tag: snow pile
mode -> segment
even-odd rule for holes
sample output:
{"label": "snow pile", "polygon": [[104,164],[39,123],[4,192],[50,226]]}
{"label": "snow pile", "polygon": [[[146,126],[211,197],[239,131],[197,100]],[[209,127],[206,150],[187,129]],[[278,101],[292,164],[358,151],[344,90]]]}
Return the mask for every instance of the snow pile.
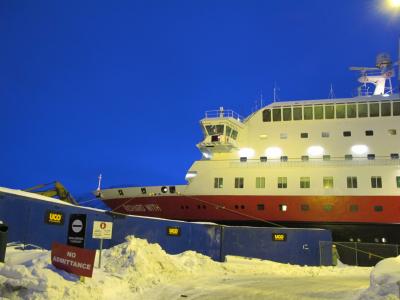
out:
{"label": "snow pile", "polygon": [[370,275],[370,287],[360,296],[360,300],[396,299],[400,299],[400,256],[397,257],[385,259],[379,262],[372,271]]}
{"label": "snow pile", "polygon": [[224,263],[215,262],[208,257],[191,251],[176,255],[169,255],[157,244],[150,244],[145,240],[127,236],[126,242],[107,250],[103,250],[101,269],[97,268],[97,261],[92,278],[88,278],[83,282],[76,276],[57,269],[51,265],[50,251],[40,250],[24,251],[9,247],[7,251],[6,264],[0,264],[0,297],[15,299],[126,299],[178,299],[182,297],[193,297],[199,299],[308,299],[352,299],[368,287],[368,278],[371,268],[343,267],[304,267],[246,258],[229,256]]}

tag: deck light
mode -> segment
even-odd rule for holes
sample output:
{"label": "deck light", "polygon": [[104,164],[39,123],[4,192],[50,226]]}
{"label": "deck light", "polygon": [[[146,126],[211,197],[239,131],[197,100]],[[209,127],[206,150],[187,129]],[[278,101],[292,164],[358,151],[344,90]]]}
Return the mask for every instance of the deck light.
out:
{"label": "deck light", "polygon": [[255,155],[255,151],[253,149],[249,148],[241,148],[239,151],[239,157],[245,157],[250,158],[254,156]]}
{"label": "deck light", "polygon": [[324,153],[324,148],[320,146],[312,146],[308,148],[307,152],[310,157],[321,157]]}
{"label": "deck light", "polygon": [[283,152],[281,148],[277,147],[270,147],[266,149],[265,153],[268,158],[280,158],[282,156]]}
{"label": "deck light", "polygon": [[365,145],[355,145],[351,147],[351,151],[355,154],[358,155],[363,155],[367,153],[368,151],[368,147]]}

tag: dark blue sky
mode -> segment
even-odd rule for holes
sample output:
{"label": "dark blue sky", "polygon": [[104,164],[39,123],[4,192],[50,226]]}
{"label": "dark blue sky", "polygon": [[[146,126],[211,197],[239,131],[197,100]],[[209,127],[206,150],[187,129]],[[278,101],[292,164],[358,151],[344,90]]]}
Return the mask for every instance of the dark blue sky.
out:
{"label": "dark blue sky", "polygon": [[193,161],[201,157],[195,146],[202,138],[198,122],[206,111],[223,106],[244,115],[250,114],[262,90],[265,100],[271,100],[274,81],[280,89],[279,100],[327,98],[331,82],[338,97],[352,96],[356,87],[356,75],[348,71],[350,65],[373,65],[377,53],[385,51],[396,57],[398,38],[400,34],[400,17],[380,11],[378,6],[385,1],[371,0],[340,0],[220,1],[216,0],[180,1],[24,1],[2,0],[0,6],[0,186],[23,188],[56,180],[63,182],[72,193],[78,195],[96,188],[98,174],[102,172],[104,186],[123,184],[147,185],[184,183],[184,176]]}

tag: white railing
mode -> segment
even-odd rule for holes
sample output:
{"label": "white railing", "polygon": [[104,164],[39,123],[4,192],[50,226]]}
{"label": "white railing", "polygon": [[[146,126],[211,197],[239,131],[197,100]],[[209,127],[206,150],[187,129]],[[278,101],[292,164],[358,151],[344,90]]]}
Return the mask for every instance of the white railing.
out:
{"label": "white railing", "polygon": [[244,118],[237,113],[232,110],[225,110],[221,109],[219,110],[214,110],[206,111],[205,113],[205,117],[206,119],[219,118],[231,118],[235,119],[240,122],[242,122]]}

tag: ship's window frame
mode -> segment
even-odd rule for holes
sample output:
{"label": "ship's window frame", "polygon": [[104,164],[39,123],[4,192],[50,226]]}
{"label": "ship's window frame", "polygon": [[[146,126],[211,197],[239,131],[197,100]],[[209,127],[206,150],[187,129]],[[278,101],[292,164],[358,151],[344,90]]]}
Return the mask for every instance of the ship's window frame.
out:
{"label": "ship's window frame", "polygon": [[332,211],[334,207],[333,204],[327,203],[325,204],[323,204],[323,210],[327,212],[331,212]]}
{"label": "ship's window frame", "polygon": [[288,205],[286,204],[279,204],[279,210],[283,212],[286,212],[288,209]]}
{"label": "ship's window frame", "polygon": [[282,121],[282,110],[279,106],[279,108],[272,108],[272,118],[273,122],[277,122]]}
{"label": "ship's window frame", "polygon": [[346,137],[351,137],[351,131],[343,131],[343,136]]}
{"label": "ship's window frame", "polygon": [[395,129],[388,129],[388,134],[391,135],[397,135],[397,130]]}
{"label": "ship's window frame", "polygon": [[260,158],[260,162],[264,163],[267,162],[268,159],[267,156],[261,156]]}
{"label": "ship's window frame", "polygon": [[333,176],[324,176],[323,179],[323,188],[326,189],[333,189],[334,185],[334,180]]}
{"label": "ship's window frame", "polygon": [[369,104],[369,117],[379,117],[380,111],[380,107],[379,102],[372,102],[370,103]]}
{"label": "ship's window frame", "polygon": [[346,108],[346,114],[347,118],[356,118],[357,116],[357,104],[355,103],[348,103]]}
{"label": "ship's window frame", "polygon": [[265,177],[256,177],[256,189],[264,189],[265,187]]}
{"label": "ship's window frame", "polygon": [[399,153],[391,153],[390,156],[391,159],[394,160],[398,160],[400,156],[399,157]]}
{"label": "ship's window frame", "polygon": [[215,177],[214,180],[214,188],[217,189],[222,189],[223,187],[223,177]]}
{"label": "ship's window frame", "polygon": [[308,105],[303,107],[303,119],[306,120],[313,120],[313,107],[312,105]]}
{"label": "ship's window frame", "polygon": [[344,160],[352,160],[353,159],[353,155],[351,154],[345,154],[344,158],[346,159]]}
{"label": "ship's window frame", "polygon": [[347,188],[351,189],[355,189],[359,187],[358,186],[357,177],[355,176],[347,176]]}
{"label": "ship's window frame", "polygon": [[367,159],[370,160],[375,160],[375,156],[376,158],[375,154],[367,154]]}
{"label": "ship's window frame", "polygon": [[399,116],[400,114],[400,101],[395,101],[393,102],[392,103],[392,115],[395,116]]}
{"label": "ship's window frame", "polygon": [[309,156],[307,155],[302,155],[301,157],[301,161],[305,162],[309,161]]}
{"label": "ship's window frame", "polygon": [[240,162],[244,162],[242,163],[247,162],[247,157],[240,157]]}
{"label": "ship's window frame", "polygon": [[400,176],[396,176],[396,187],[399,188],[400,188]]}
{"label": "ship's window frame", "polygon": [[333,104],[325,104],[324,107],[325,115],[325,119],[334,119],[335,117],[335,105]]}
{"label": "ship's window frame", "polygon": [[280,176],[279,178],[278,176],[277,183],[277,188],[280,189],[286,189],[287,187],[287,177]]}
{"label": "ship's window frame", "polygon": [[208,124],[210,125],[205,125],[207,132],[209,136],[218,135],[223,135],[224,133],[224,125],[222,124],[218,124],[214,125],[212,124]]}
{"label": "ship's window frame", "polygon": [[124,196],[124,193],[122,189],[120,189],[119,188],[118,193],[120,196]]}
{"label": "ship's window frame", "polygon": [[306,132],[301,132],[300,134],[300,138],[305,139],[303,138],[308,138],[308,133]]}
{"label": "ship's window frame", "polygon": [[336,115],[335,113],[336,119],[344,119],[346,116],[346,105],[344,104],[336,104]]}
{"label": "ship's window frame", "polygon": [[244,187],[244,177],[235,177],[234,187],[237,189],[243,189]]}
{"label": "ship's window frame", "polygon": [[264,109],[262,114],[263,120],[263,122],[271,122],[272,120],[272,114],[271,109],[266,109],[265,110]]}
{"label": "ship's window frame", "polygon": [[363,118],[368,117],[369,113],[368,107],[368,103],[359,103],[357,104],[358,110],[358,118]]}
{"label": "ship's window frame", "polygon": [[293,106],[293,120],[303,120],[303,107],[301,106]]}
{"label": "ship's window frame", "polygon": [[365,133],[366,136],[373,136],[374,135],[374,131],[372,130],[366,130]]}
{"label": "ship's window frame", "polygon": [[321,132],[321,137],[324,138],[329,138],[330,136],[330,132]]}
{"label": "ship's window frame", "polygon": [[282,117],[283,121],[291,121],[292,119],[292,107],[283,107],[282,110]]}
{"label": "ship's window frame", "polygon": [[265,204],[260,203],[256,205],[257,210],[261,211],[262,209],[262,211],[265,210]]}
{"label": "ship's window frame", "polygon": [[383,206],[381,205],[374,205],[374,212],[383,212]]}
{"label": "ship's window frame", "polygon": [[235,140],[236,140],[238,135],[238,131],[234,129],[233,128],[231,137]]}
{"label": "ship's window frame", "polygon": [[301,204],[300,207],[301,211],[310,211],[310,207],[309,204]]}
{"label": "ship's window frame", "polygon": [[381,102],[381,116],[391,116],[391,102],[390,102],[384,101],[386,102]]}
{"label": "ship's window frame", "polygon": [[314,119],[316,120],[320,120],[324,119],[324,106],[322,105],[315,105],[314,108]]}
{"label": "ship's window frame", "polygon": [[382,177],[380,176],[371,176],[371,188],[377,189],[378,188],[382,188]]}
{"label": "ship's window frame", "polygon": [[310,187],[310,177],[300,177],[300,188],[303,189],[309,189]]}
{"label": "ship's window frame", "polygon": [[232,128],[230,126],[226,126],[226,131],[225,135],[229,137],[230,137],[230,136],[232,132]]}
{"label": "ship's window frame", "polygon": [[287,162],[288,160],[288,156],[281,156],[280,159],[281,162]]}
{"label": "ship's window frame", "polygon": [[331,156],[329,155],[323,155],[323,161],[330,161],[331,160]]}
{"label": "ship's window frame", "polygon": [[349,209],[350,212],[358,212],[359,210],[359,206],[356,204],[350,204]]}

